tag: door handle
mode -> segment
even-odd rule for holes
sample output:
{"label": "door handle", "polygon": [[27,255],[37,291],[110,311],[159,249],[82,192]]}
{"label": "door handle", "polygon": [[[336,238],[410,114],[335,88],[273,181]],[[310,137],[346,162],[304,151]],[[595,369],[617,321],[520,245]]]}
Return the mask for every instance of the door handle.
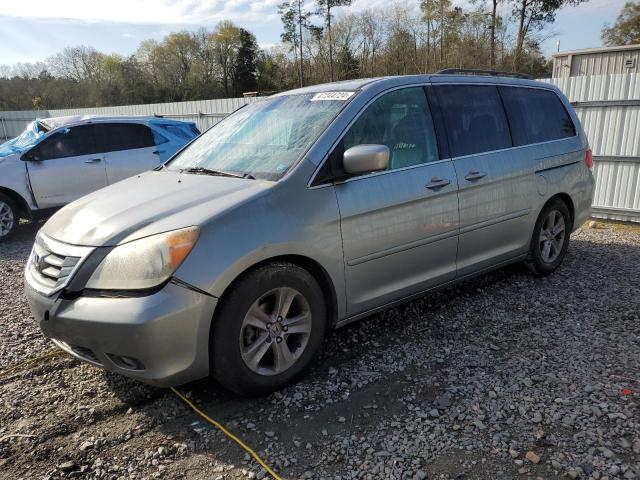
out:
{"label": "door handle", "polygon": [[165,150],[155,150],[151,153],[157,155],[161,153],[165,153],[167,151]]}
{"label": "door handle", "polygon": [[450,184],[450,180],[446,179],[443,179],[439,177],[433,177],[430,182],[430,183],[426,185],[426,188],[431,189],[436,189],[444,187]]}
{"label": "door handle", "polygon": [[99,158],[93,158],[89,159],[86,159],[84,163],[90,164],[102,162],[100,161],[103,159]]}
{"label": "door handle", "polygon": [[485,172],[483,172],[475,170],[471,170],[464,178],[468,181],[474,181],[482,178],[486,176],[488,174]]}

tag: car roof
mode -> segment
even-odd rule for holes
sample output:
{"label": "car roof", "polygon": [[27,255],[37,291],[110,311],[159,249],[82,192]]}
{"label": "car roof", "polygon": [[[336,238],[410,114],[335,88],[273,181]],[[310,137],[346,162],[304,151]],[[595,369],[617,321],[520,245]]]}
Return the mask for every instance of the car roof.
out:
{"label": "car roof", "polygon": [[339,81],[328,83],[318,84],[300,88],[294,89],[279,93],[273,96],[278,96],[304,94],[334,91],[350,91],[359,90],[369,84],[378,83],[386,79],[393,78],[395,77],[378,77],[374,78],[369,78],[349,80]]}
{"label": "car roof", "polygon": [[74,115],[70,116],[51,117],[38,120],[52,131],[58,128],[88,123],[121,122],[146,123],[152,121],[164,123],[186,123],[177,120],[154,116],[127,116],[85,115]]}
{"label": "car roof", "polygon": [[342,81],[315,85],[295,89],[280,93],[274,96],[306,94],[335,91],[349,91],[373,89],[378,90],[382,88],[421,83],[486,83],[506,85],[517,85],[551,89],[555,89],[552,85],[534,80],[495,75],[443,74],[423,74],[416,75],[389,76]]}

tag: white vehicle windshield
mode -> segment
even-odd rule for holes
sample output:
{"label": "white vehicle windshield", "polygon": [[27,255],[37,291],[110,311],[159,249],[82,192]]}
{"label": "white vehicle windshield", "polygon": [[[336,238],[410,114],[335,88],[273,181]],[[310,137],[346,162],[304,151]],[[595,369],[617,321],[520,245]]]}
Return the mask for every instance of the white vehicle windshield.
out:
{"label": "white vehicle windshield", "polygon": [[331,121],[345,104],[353,92],[342,92],[342,96],[315,94],[283,96],[270,98],[249,104],[220,122],[202,135],[165,166],[170,170],[185,171],[203,169],[270,180],[277,180],[293,165],[297,162],[307,149]]}
{"label": "white vehicle windshield", "polygon": [[8,141],[0,145],[0,157],[11,155],[15,153],[21,153],[36,145],[44,136],[49,129],[38,120],[29,123],[24,131],[19,136]]}

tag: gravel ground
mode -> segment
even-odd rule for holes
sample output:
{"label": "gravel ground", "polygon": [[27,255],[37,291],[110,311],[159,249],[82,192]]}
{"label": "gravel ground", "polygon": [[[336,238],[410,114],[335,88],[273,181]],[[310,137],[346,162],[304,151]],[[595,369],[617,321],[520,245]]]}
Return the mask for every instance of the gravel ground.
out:
{"label": "gravel ground", "polygon": [[[509,267],[386,312],[331,334],[313,370],[297,384],[265,398],[239,399],[206,380],[180,387],[202,408],[252,445],[284,478],[367,479],[571,478],[640,479],[640,229],[604,223],[599,229],[582,229],[573,235],[567,259],[555,274],[539,280],[519,266]],[[186,408],[170,391],[150,387],[61,356],[0,382],[0,478],[165,478],[224,479],[265,478],[265,473],[236,446]],[[22,295],[22,269],[38,225],[26,224],[12,241],[0,245],[0,370],[54,348],[41,336]]]}

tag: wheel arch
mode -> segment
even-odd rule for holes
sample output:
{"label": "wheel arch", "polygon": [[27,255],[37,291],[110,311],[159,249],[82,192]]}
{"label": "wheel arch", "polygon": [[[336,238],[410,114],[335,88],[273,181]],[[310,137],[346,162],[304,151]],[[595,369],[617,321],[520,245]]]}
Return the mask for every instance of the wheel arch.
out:
{"label": "wheel arch", "polygon": [[567,193],[561,192],[555,194],[548,199],[540,208],[538,217],[545,207],[555,200],[558,199],[562,200],[567,206],[571,218],[570,218],[572,225],[571,231],[575,225],[573,225],[575,218],[575,208],[574,203],[571,197]]}
{"label": "wheel arch", "polygon": [[[334,283],[326,269],[317,261],[307,256],[296,254],[287,254],[285,255],[279,255],[263,259],[251,265],[238,274],[225,288],[219,298],[218,305],[221,305],[225,300],[228,294],[239,280],[251,271],[269,264],[288,263],[295,265],[305,270],[311,274],[318,283],[323,293],[330,323],[327,328],[332,328],[337,321],[338,315],[338,300]],[[220,309],[216,307],[212,324],[216,321],[216,316]]]}
{"label": "wheel arch", "polygon": [[18,213],[21,218],[30,219],[32,218],[32,212],[27,202],[20,194],[13,190],[6,187],[0,186],[0,193],[5,195],[11,199],[15,203]]}

